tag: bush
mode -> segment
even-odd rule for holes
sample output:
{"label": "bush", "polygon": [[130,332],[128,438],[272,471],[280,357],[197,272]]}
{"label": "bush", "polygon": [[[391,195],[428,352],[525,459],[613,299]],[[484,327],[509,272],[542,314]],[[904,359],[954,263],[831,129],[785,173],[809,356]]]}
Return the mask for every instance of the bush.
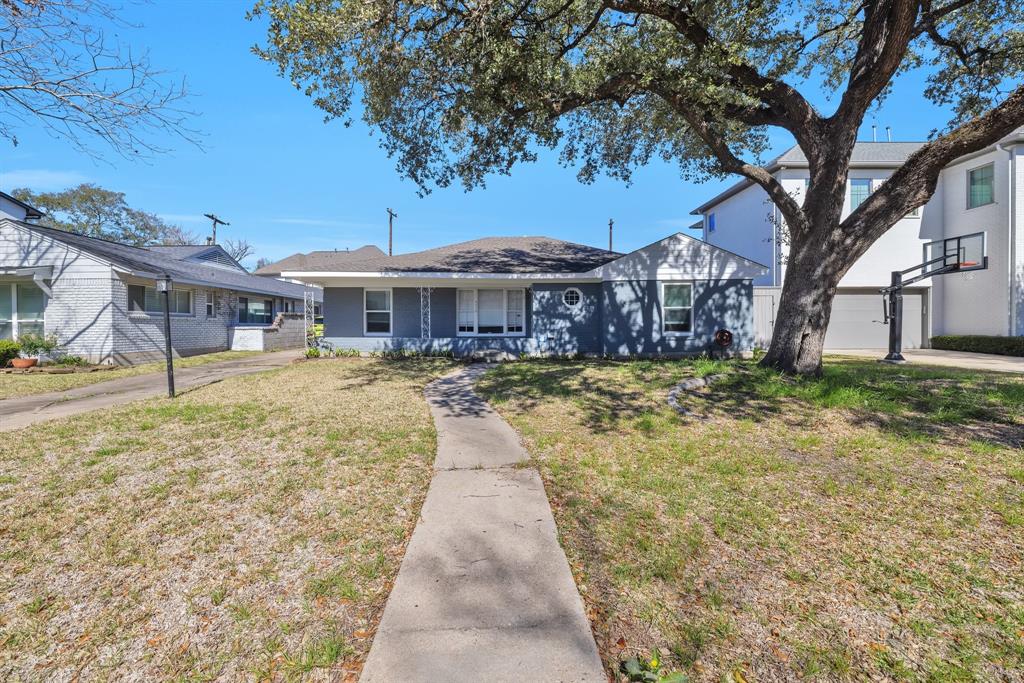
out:
{"label": "bush", "polygon": [[58,348],[59,344],[55,335],[44,336],[42,334],[30,333],[19,335],[18,342],[21,348],[21,353],[27,357],[37,357],[44,354],[49,355]]}
{"label": "bush", "polygon": [[306,358],[319,358],[321,355],[320,349],[315,347],[310,347],[312,348],[307,348],[305,354]]}
{"label": "bush", "polygon": [[12,359],[19,357],[21,350],[21,345],[12,340],[0,340],[0,367],[6,367]]}
{"label": "bush", "polygon": [[77,366],[81,367],[90,365],[89,362],[80,356],[74,355],[63,355],[56,360],[56,364],[62,366]]}
{"label": "bush", "polygon": [[1024,336],[994,336],[972,335],[946,335],[931,337],[931,344],[934,349],[1024,357]]}

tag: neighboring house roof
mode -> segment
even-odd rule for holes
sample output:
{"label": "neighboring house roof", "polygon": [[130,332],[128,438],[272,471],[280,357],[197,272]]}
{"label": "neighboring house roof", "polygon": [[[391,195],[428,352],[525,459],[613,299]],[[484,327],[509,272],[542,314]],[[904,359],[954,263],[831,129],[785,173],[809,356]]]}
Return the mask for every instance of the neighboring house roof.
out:
{"label": "neighboring house roof", "polygon": [[0,191],[0,197],[17,205],[26,211],[26,219],[37,219],[42,218],[45,214],[41,211],[30,205],[4,192]]}
{"label": "neighboring house roof", "polygon": [[[907,161],[910,156],[927,142],[921,141],[907,142],[856,142],[852,153],[849,168],[897,168]],[[795,145],[768,163],[765,167],[771,174],[783,168],[806,168],[809,164],[801,148]],[[698,215],[754,184],[750,179],[744,179],[693,210],[691,214]],[[1000,144],[1018,144],[1024,142],[1024,127],[1001,139]]]}
{"label": "neighboring house roof", "polygon": [[263,276],[276,277],[287,271],[324,270],[342,270],[345,263],[366,259],[385,256],[384,251],[373,245],[365,245],[354,250],[336,250],[314,251],[307,253],[297,253],[275,262],[256,269],[253,274]]}
{"label": "neighboring house roof", "polygon": [[[9,219],[5,219],[22,228],[62,243],[111,263],[134,275],[151,278],[166,274],[175,281],[185,284],[228,289],[265,295],[301,299],[306,288],[302,285],[254,276],[246,272],[173,257],[158,250],[121,244],[116,242]],[[316,300],[322,300],[322,291],[312,287]]]}
{"label": "neighboring house roof", "polygon": [[340,263],[325,263],[285,271],[285,273],[325,272],[372,273],[387,272],[432,273],[582,273],[620,257],[619,253],[575,243],[544,237],[488,237],[412,253],[390,256],[383,255],[359,260],[346,260]]}

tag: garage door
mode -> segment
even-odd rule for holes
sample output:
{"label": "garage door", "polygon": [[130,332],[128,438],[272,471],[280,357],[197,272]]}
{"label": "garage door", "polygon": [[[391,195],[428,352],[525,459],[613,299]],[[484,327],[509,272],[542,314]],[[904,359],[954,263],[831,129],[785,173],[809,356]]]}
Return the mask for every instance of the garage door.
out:
{"label": "garage door", "polygon": [[[845,292],[840,290],[835,299],[825,342],[826,349],[862,349],[871,348],[884,349],[888,347],[888,326],[880,322],[883,317],[882,296],[876,292]],[[922,291],[905,291],[903,299],[903,349],[920,348],[922,344],[924,307]]]}

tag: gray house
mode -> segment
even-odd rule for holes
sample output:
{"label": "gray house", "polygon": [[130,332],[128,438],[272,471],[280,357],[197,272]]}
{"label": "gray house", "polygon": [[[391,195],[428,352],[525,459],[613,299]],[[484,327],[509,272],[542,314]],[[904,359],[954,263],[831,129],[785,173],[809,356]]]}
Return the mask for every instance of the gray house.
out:
{"label": "gray house", "polygon": [[155,290],[155,279],[168,274],[174,283],[170,298],[173,351],[183,356],[222,350],[271,350],[304,345],[304,303],[307,297],[319,303],[322,291],[304,285],[251,275],[218,245],[194,245],[167,247],[135,247],[27,223],[35,211],[0,192],[0,339],[16,338],[30,331],[55,335],[67,352],[96,362],[125,363],[161,358],[164,346],[162,305]]}
{"label": "gray house", "polygon": [[460,356],[493,349],[515,354],[682,355],[701,353],[711,348],[716,330],[727,329],[734,334],[733,351],[745,352],[753,349],[752,280],[766,272],[768,267],[679,233],[627,254],[623,254],[544,237],[486,238],[410,254],[353,259],[346,255],[340,259],[321,258],[305,267],[281,271],[280,276],[324,287],[324,337],[337,348],[365,351],[398,350],[451,351]]}

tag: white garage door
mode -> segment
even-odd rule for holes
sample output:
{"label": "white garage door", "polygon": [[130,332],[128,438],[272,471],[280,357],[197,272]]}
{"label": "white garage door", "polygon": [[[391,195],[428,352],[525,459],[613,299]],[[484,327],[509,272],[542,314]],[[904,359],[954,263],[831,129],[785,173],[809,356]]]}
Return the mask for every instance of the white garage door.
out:
{"label": "white garage door", "polygon": [[[825,341],[825,349],[884,349],[888,347],[888,326],[880,322],[883,318],[882,294],[863,292],[841,292],[835,298],[830,322]],[[920,290],[904,292],[903,303],[903,349],[921,348],[923,333],[923,297]]]}
{"label": "white garage door", "polygon": [[[882,298],[880,292],[869,290],[840,290],[834,301],[830,323],[825,342],[826,349],[884,349],[888,347],[888,326],[879,322],[883,319]],[[778,299],[782,290],[778,288],[756,288],[754,298],[754,319],[756,346],[767,349],[771,339]],[[925,308],[923,296],[926,291],[918,289],[905,291],[903,303],[904,318],[903,329],[903,349],[921,348],[923,337]]]}

